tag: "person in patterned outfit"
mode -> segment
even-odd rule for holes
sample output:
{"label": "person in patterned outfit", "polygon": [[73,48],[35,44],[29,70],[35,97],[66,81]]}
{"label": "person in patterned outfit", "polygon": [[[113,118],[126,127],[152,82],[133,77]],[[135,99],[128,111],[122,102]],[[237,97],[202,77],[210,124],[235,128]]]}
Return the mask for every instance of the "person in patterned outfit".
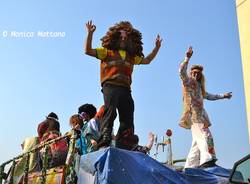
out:
{"label": "person in patterned outfit", "polygon": [[79,154],[82,155],[92,152],[97,150],[96,145],[96,141],[98,140],[99,136],[99,131],[98,127],[97,122],[91,120],[95,117],[95,116],[97,112],[96,108],[93,104],[89,104],[88,103],[81,105],[78,109],[78,114],[75,114],[71,116],[70,120],[70,124],[71,126],[79,135],[78,139],[76,141],[76,150],[77,148]]}
{"label": "person in patterned outfit", "polygon": [[[38,138],[40,143],[41,144],[54,139],[58,138],[61,134],[60,129],[60,125],[57,114],[54,113],[54,112],[50,112],[52,113],[49,113],[45,120],[43,122],[39,123],[37,130],[38,134]],[[48,167],[50,168],[59,166],[64,165],[66,160],[68,149],[68,145],[66,140],[65,139],[61,139],[61,140],[49,145],[48,159]],[[45,148],[42,148],[40,152],[41,156],[44,157],[45,153]]]}
{"label": "person in patterned outfit", "polygon": [[203,73],[202,75],[203,67],[200,65],[193,65],[190,71],[190,75],[187,74],[187,70],[189,61],[193,53],[192,47],[189,47],[186,53],[186,56],[184,60],[180,65],[179,73],[182,81],[183,89],[183,93],[184,109],[179,125],[184,128],[191,129],[192,135],[192,145],[185,164],[185,168],[207,167],[214,166],[216,161],[216,157],[212,135],[209,129],[211,125],[210,121],[206,112],[203,106],[203,99],[209,100],[230,99],[232,96],[231,92],[222,94],[215,95],[210,93],[206,92],[205,87],[205,79]]}
{"label": "person in patterned outfit", "polygon": [[116,111],[118,109],[120,125],[116,137],[116,147],[124,149],[130,150],[132,142],[128,141],[134,138],[134,102],[131,93],[132,74],[134,65],[149,64],[155,57],[160,49],[162,40],[158,34],[155,41],[155,46],[151,53],[148,56],[144,57],[142,43],[141,39],[142,39],[141,33],[132,26],[130,22],[126,21],[122,21],[109,28],[107,34],[101,39],[103,47],[94,49],[92,47],[92,36],[97,27],[90,21],[86,23],[87,35],[85,46],[85,54],[101,60],[100,66],[102,93],[103,91],[105,109],[104,116],[101,123],[101,136],[97,145],[99,147],[106,147],[110,146],[112,138],[113,123],[117,115]]}

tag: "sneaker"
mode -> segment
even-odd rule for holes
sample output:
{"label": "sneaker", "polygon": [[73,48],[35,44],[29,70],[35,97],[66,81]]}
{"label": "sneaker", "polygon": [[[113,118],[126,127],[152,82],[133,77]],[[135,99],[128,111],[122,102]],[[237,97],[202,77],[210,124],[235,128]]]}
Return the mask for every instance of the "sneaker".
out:
{"label": "sneaker", "polygon": [[197,168],[205,168],[217,166],[215,163],[217,160],[218,159],[213,159],[209,161],[204,163]]}
{"label": "sneaker", "polygon": [[111,142],[109,141],[102,140],[98,142],[96,146],[98,150],[99,149],[102,148],[106,148],[110,146]]}

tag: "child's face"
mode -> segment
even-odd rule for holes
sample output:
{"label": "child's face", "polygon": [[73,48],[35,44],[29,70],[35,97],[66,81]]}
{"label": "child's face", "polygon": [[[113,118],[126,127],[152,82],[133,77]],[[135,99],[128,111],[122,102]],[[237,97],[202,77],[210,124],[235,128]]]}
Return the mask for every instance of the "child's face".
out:
{"label": "child's face", "polygon": [[79,116],[72,116],[70,120],[70,124],[73,129],[80,130],[82,127],[82,121]]}

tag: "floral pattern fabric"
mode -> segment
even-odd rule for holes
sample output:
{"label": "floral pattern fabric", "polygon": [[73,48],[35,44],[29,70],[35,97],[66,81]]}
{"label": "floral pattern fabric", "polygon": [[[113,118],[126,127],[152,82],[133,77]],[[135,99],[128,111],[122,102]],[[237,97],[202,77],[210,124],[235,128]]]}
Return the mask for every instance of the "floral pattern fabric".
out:
{"label": "floral pattern fabric", "polygon": [[203,97],[201,83],[192,78],[188,76],[187,71],[189,59],[187,57],[180,65],[179,71],[183,86],[183,95],[184,109],[179,125],[184,128],[191,129],[192,133],[192,145],[185,164],[185,168],[194,168],[216,158],[213,139],[212,135],[208,127],[212,125],[211,124],[208,115],[204,108],[203,99],[211,100],[215,100],[222,99],[224,95],[216,95],[205,92],[205,95]]}
{"label": "floral pattern fabric", "polygon": [[195,123],[202,123],[207,127],[211,126],[211,124],[206,111],[205,110],[203,104],[203,99],[211,100],[215,100],[222,99],[223,95],[220,94],[216,95],[206,92],[205,96],[203,97],[202,93],[201,84],[195,80],[188,76],[187,71],[188,63],[188,59],[186,59],[181,63],[179,71],[183,86],[183,95],[184,109],[179,125],[184,128],[189,129],[190,129],[192,124]]}

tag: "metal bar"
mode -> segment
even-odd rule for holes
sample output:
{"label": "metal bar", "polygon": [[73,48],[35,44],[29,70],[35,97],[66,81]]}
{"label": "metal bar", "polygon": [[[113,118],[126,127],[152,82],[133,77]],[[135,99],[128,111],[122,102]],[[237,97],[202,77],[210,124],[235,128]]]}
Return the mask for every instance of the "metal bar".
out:
{"label": "metal bar", "polygon": [[16,161],[14,159],[13,162],[11,169],[11,175],[10,179],[9,184],[13,184],[14,180],[13,182],[13,177],[15,170],[16,165]]}
{"label": "metal bar", "polygon": [[48,165],[48,155],[49,147],[47,144],[45,147],[45,153],[43,158],[42,173],[42,180],[41,184],[46,184],[46,177]]}
{"label": "metal bar", "polygon": [[75,160],[75,144],[77,137],[77,132],[75,130],[71,130],[73,131],[71,137],[70,141],[69,146],[67,157],[65,164],[64,177],[64,182],[67,183],[76,182],[71,180],[73,179],[71,178],[74,178],[74,174]]}
{"label": "metal bar", "polygon": [[4,174],[4,169],[5,165],[1,165],[0,168],[0,184],[2,184],[2,181],[4,177],[3,178]]}
{"label": "metal bar", "polygon": [[55,139],[45,142],[34,147],[30,150],[13,158],[14,159],[11,159],[3,163],[1,166],[3,165],[4,166],[8,164],[14,160],[16,160],[22,157],[23,157],[28,153],[30,153],[36,151],[38,149],[40,149],[46,146],[47,145],[54,143],[62,139],[64,139],[68,137],[70,137],[70,135],[66,134],[68,135],[61,136]]}
{"label": "metal bar", "polygon": [[173,160],[173,164],[180,162],[185,162],[187,160],[185,159],[179,159],[177,160]]}
{"label": "metal bar", "polygon": [[28,153],[26,157],[26,159],[27,159],[25,164],[24,175],[23,184],[28,184],[28,176],[29,168],[30,154]]}

